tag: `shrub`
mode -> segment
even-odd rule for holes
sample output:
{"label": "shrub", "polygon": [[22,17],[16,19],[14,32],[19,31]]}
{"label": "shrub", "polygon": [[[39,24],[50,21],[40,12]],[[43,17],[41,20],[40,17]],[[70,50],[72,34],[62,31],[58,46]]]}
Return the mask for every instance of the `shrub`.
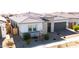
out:
{"label": "shrub", "polygon": [[23,36],[24,40],[27,40],[31,38],[31,35],[28,33],[23,33]]}
{"label": "shrub", "polygon": [[23,38],[27,43],[28,45],[31,41],[31,35],[28,33],[23,33]]}
{"label": "shrub", "polygon": [[47,40],[49,39],[49,34],[44,34],[44,39]]}
{"label": "shrub", "polygon": [[79,30],[79,25],[75,25],[74,27],[73,25],[73,29],[76,31]]}
{"label": "shrub", "polygon": [[7,41],[9,42],[5,44],[10,47],[11,49],[14,44],[13,42]]}

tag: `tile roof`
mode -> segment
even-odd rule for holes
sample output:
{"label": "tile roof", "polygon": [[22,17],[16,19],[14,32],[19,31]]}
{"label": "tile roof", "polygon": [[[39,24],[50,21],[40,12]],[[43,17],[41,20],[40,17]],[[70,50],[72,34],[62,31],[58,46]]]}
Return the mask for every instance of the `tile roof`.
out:
{"label": "tile roof", "polygon": [[[35,20],[40,19],[41,14],[38,14],[30,12],[30,13],[18,14],[8,18],[10,18],[10,19],[18,23],[20,23],[24,22],[24,23],[29,20],[26,19],[35,19]],[[31,21],[32,21],[33,20],[31,20]]]}
{"label": "tile roof", "polygon": [[67,18],[79,18],[79,13],[73,13],[75,12],[71,13],[63,12],[64,13],[58,12],[53,13],[52,14],[52,15],[56,16],[54,15],[61,16]]}

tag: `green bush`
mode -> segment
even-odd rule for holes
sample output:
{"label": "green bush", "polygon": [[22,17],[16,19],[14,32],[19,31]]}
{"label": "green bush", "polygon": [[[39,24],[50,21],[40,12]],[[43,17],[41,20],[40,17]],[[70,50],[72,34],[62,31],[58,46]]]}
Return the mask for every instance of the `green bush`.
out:
{"label": "green bush", "polygon": [[44,39],[47,40],[49,39],[49,34],[44,34]]}
{"label": "green bush", "polygon": [[23,38],[27,43],[28,45],[31,41],[31,35],[28,33],[23,33]]}
{"label": "green bush", "polygon": [[76,31],[78,31],[79,29],[79,25],[75,25],[74,27],[73,25],[73,29]]}
{"label": "green bush", "polygon": [[30,39],[31,37],[32,36],[28,33],[23,33],[23,39],[26,40]]}

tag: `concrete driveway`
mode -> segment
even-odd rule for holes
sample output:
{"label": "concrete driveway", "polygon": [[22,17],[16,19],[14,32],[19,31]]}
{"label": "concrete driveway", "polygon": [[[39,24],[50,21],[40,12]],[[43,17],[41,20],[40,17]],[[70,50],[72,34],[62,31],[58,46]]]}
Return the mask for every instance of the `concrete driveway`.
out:
{"label": "concrete driveway", "polygon": [[76,34],[78,33],[71,31],[67,29],[66,30],[54,32],[57,34],[59,33],[60,35],[60,37],[65,36]]}

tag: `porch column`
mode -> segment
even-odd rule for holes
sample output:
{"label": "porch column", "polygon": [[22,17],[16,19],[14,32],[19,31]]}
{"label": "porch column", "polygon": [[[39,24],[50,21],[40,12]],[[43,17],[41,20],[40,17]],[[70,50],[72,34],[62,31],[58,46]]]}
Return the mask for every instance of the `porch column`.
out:
{"label": "porch column", "polygon": [[66,23],[66,29],[68,29],[69,25],[69,20],[67,20]]}
{"label": "porch column", "polygon": [[47,22],[43,22],[43,33],[46,34],[47,32]]}
{"label": "porch column", "polygon": [[51,32],[54,32],[54,22],[51,22]]}

